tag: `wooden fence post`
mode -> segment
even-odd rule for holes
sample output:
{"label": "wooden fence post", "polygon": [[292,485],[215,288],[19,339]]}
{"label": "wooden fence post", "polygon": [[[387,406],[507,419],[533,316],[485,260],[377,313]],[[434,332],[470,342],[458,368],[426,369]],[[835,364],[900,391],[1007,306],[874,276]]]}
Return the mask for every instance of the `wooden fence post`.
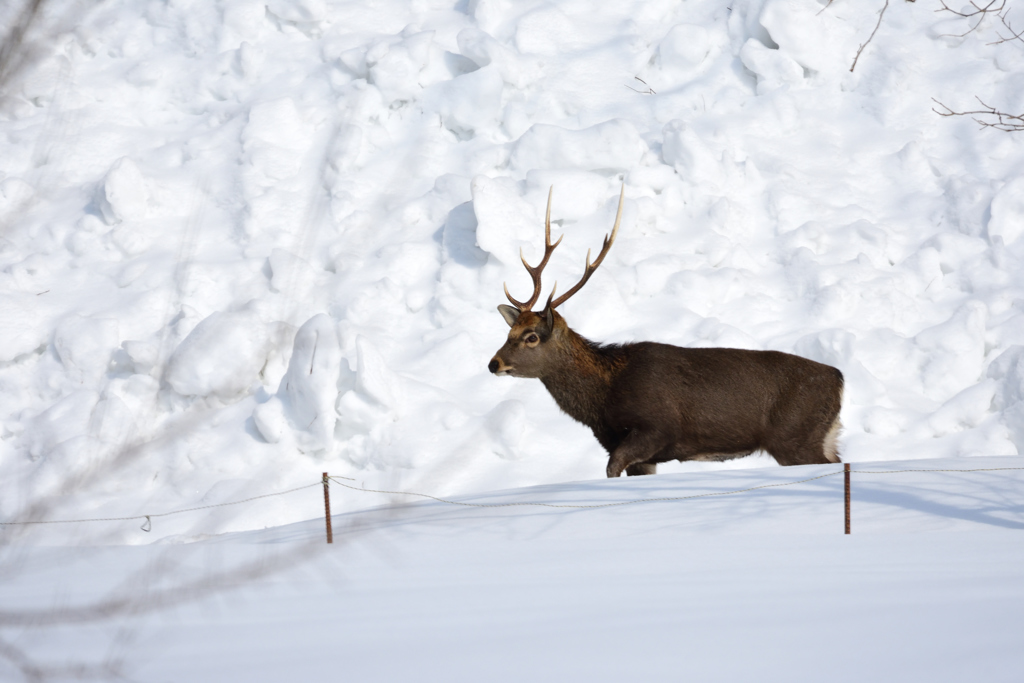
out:
{"label": "wooden fence post", "polygon": [[330,506],[329,485],[329,477],[327,472],[323,472],[323,484],[326,526],[326,535],[328,544],[332,544],[333,542],[332,524]]}
{"label": "wooden fence post", "polygon": [[844,463],[845,512],[845,534],[848,535],[851,533],[851,484],[850,463]]}

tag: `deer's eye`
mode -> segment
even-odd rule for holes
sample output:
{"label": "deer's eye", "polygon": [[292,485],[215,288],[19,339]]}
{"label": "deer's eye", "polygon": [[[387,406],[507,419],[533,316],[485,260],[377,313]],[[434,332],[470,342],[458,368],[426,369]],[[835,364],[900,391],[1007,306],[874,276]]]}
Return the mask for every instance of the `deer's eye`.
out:
{"label": "deer's eye", "polygon": [[539,337],[535,334],[531,334],[525,339],[526,343],[531,344],[537,343],[539,341]]}

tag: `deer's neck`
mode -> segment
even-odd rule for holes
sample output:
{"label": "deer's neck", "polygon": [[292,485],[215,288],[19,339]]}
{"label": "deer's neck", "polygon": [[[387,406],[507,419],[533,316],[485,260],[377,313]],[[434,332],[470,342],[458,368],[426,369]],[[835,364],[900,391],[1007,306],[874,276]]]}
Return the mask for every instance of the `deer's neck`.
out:
{"label": "deer's neck", "polygon": [[561,409],[570,416],[593,429],[601,423],[608,394],[613,380],[624,365],[625,355],[621,347],[613,346],[603,347],[587,340],[566,327],[559,343],[558,362],[552,364],[541,380]]}

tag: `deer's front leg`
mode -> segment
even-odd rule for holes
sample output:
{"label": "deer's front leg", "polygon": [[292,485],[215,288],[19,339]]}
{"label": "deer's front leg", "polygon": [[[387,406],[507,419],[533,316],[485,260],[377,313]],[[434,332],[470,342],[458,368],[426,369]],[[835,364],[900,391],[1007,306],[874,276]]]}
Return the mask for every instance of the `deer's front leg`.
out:
{"label": "deer's front leg", "polygon": [[640,464],[646,462],[668,445],[668,440],[657,432],[633,429],[627,436],[615,449],[610,456],[606,470],[607,478],[618,478],[624,470],[630,469],[629,474],[642,474],[653,473],[655,466],[650,466],[650,472],[644,471],[648,467]]}

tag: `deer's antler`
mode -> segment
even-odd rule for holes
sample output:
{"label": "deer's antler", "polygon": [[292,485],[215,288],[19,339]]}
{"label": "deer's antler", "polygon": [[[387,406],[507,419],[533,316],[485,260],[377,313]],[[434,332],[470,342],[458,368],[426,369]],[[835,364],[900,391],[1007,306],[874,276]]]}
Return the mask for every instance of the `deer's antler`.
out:
{"label": "deer's antler", "polygon": [[510,295],[506,284],[504,284],[504,291],[510,302],[520,311],[529,311],[539,298],[541,291],[541,274],[554,250],[560,243],[564,235],[559,237],[558,241],[551,243],[550,220],[553,185],[549,190],[545,222],[545,252],[543,258],[536,267],[530,267],[520,249],[520,254],[523,265],[531,276],[534,286],[533,294],[527,302],[519,302]]}

